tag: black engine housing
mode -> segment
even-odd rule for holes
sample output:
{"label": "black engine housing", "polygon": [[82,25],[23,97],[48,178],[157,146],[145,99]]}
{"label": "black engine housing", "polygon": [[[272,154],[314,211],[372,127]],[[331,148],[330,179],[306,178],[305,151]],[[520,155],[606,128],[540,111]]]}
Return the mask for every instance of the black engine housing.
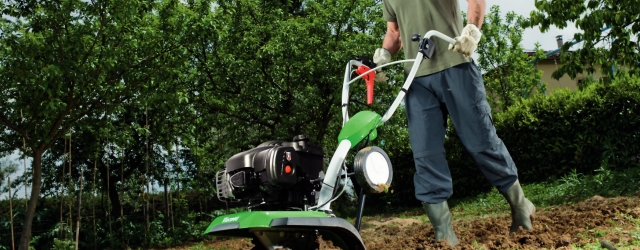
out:
{"label": "black engine housing", "polygon": [[315,205],[317,199],[316,195],[321,186],[325,164],[323,151],[321,147],[309,144],[309,138],[303,135],[297,135],[292,142],[280,141],[271,141],[265,142],[252,149],[234,155],[225,162],[225,169],[216,174],[216,183],[218,198],[222,201],[226,201],[248,205],[252,210],[281,209],[303,209],[305,205]]}

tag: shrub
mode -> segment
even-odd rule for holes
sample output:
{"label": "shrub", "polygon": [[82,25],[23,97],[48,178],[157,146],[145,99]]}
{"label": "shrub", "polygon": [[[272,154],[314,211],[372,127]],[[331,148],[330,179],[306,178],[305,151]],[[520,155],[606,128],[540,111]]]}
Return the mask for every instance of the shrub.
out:
{"label": "shrub", "polygon": [[613,84],[593,84],[579,92],[559,91],[548,97],[539,96],[526,100],[495,116],[497,131],[509,149],[518,167],[521,180],[528,181],[538,181],[562,176],[575,170],[577,173],[592,174],[601,167],[612,169],[623,169],[638,165],[638,158],[640,151],[640,79],[621,74]]}

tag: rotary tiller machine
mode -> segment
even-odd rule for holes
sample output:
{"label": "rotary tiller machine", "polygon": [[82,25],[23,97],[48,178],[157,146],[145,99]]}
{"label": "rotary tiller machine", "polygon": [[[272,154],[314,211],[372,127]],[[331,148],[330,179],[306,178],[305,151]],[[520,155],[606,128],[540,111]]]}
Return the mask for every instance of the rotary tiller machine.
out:
{"label": "rotary tiller machine", "polygon": [[[386,153],[377,146],[361,146],[377,137],[377,127],[381,126],[392,116],[403,99],[415,75],[422,60],[430,58],[433,54],[435,44],[430,38],[434,36],[454,45],[455,40],[437,31],[429,31],[422,38],[417,34],[411,39],[419,44],[420,51],[414,60],[402,60],[380,65],[375,65],[365,57],[349,61],[345,71],[342,96],[342,104],[343,126],[338,137],[338,145],[326,169],[323,148],[312,144],[306,136],[302,135],[295,136],[292,141],[269,141],[247,151],[236,154],[225,162],[224,169],[216,174],[217,195],[220,200],[239,207],[245,206],[248,211],[216,217],[204,233],[224,237],[236,237],[251,238],[255,249],[317,249],[319,235],[325,240],[330,240],[334,245],[343,249],[367,249],[359,233],[365,194],[384,192],[392,182],[392,165]],[[383,116],[371,111],[361,111],[350,118],[347,109],[350,85],[362,77],[367,85],[367,103],[371,104],[373,97],[373,83],[377,69],[402,62],[414,62],[413,66],[395,100]],[[345,219],[336,217],[330,208],[331,203],[344,192],[347,178],[355,180],[360,187],[358,199],[358,207],[355,223],[351,224]],[[345,159],[351,149],[357,150],[352,168],[346,168]],[[351,79],[352,67],[356,67],[357,78]]]}

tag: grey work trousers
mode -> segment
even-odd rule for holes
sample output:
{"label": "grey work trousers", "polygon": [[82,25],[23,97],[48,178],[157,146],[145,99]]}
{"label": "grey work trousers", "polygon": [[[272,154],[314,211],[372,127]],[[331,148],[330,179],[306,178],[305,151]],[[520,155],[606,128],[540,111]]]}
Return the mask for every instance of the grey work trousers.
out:
{"label": "grey work trousers", "polygon": [[411,145],[416,168],[414,177],[415,195],[418,200],[429,203],[439,203],[448,199],[453,194],[453,188],[451,174],[446,159],[444,144],[445,139],[447,115],[450,117],[462,143],[488,181],[501,192],[506,191],[518,178],[517,169],[506,147],[497,135],[491,116],[491,110],[486,99],[486,94],[481,74],[474,62],[461,64],[433,74],[415,78],[406,95],[405,104]]}

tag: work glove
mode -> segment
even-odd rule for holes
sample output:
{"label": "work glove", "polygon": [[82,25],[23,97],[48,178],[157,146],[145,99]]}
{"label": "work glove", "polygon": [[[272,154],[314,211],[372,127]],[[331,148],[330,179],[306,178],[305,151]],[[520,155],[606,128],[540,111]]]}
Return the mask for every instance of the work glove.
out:
{"label": "work glove", "polygon": [[[373,61],[377,66],[379,66],[390,62],[391,56],[390,52],[387,50],[383,48],[377,48],[374,54]],[[377,72],[375,77],[375,81],[378,82],[384,82],[388,80],[389,79],[383,71],[382,73],[382,68],[380,68],[376,70]]]}
{"label": "work glove", "polygon": [[448,49],[459,53],[469,57],[473,54],[476,49],[479,42],[482,34],[475,24],[467,24],[463,29],[460,35],[455,38],[456,42],[455,44],[449,44]]}
{"label": "work glove", "polygon": [[375,82],[387,82],[385,81],[389,80],[389,76],[388,78],[385,73],[380,71],[381,72],[377,72],[374,79]]}

